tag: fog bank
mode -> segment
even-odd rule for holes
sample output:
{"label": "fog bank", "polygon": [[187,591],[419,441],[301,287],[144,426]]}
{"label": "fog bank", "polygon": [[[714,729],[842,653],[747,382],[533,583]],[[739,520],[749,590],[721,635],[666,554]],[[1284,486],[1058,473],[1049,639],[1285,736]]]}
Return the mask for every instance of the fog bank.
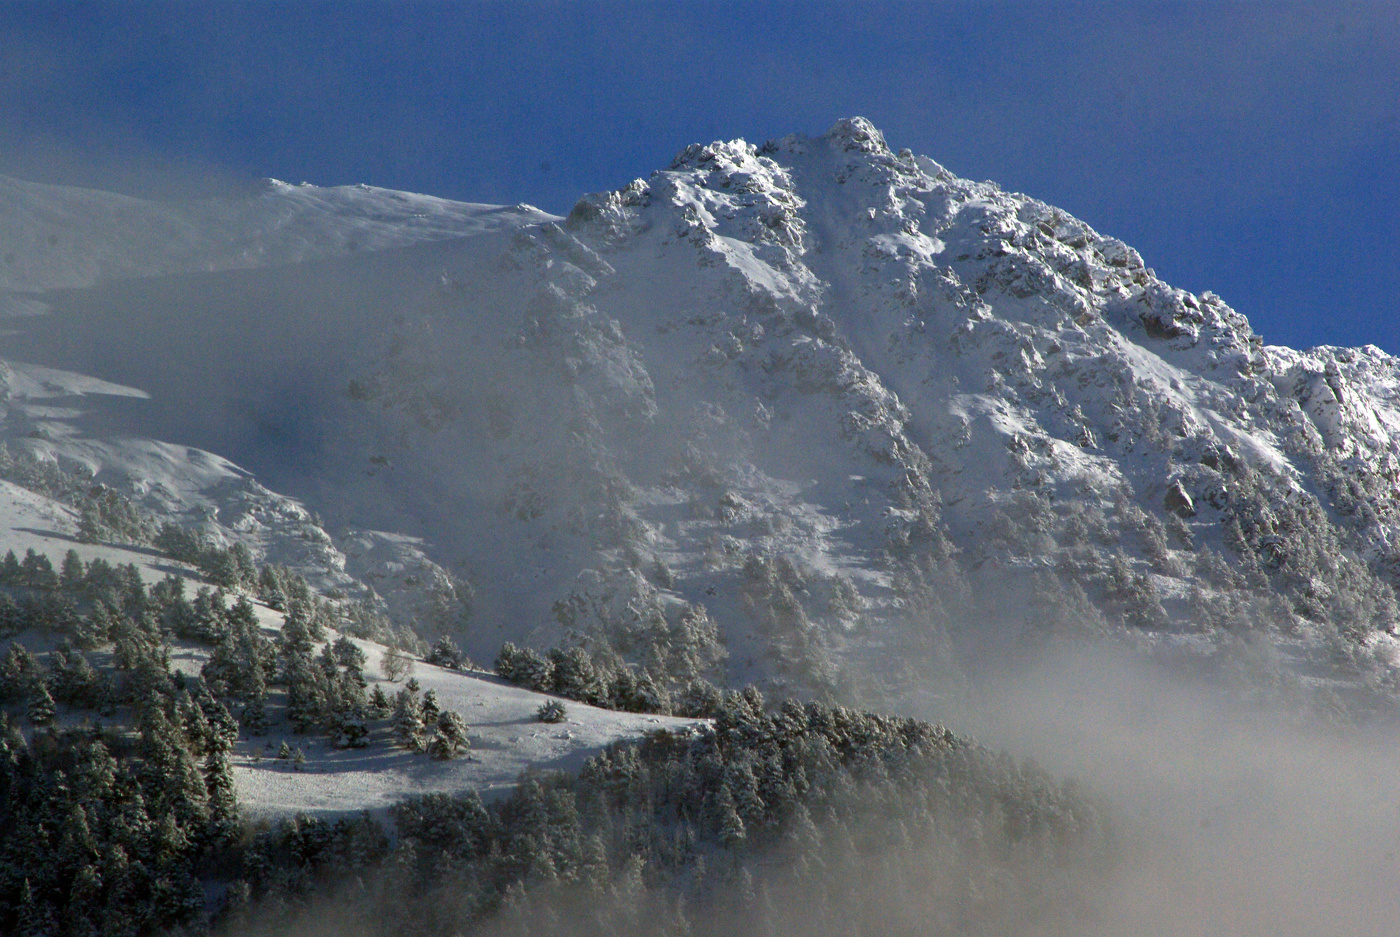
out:
{"label": "fog bank", "polygon": [[1392,935],[1400,932],[1400,803],[1394,792],[1400,772],[1400,746],[1395,727],[1339,728],[1276,706],[1248,702],[1215,686],[1167,674],[1163,669],[1107,650],[1058,653],[1023,671],[978,680],[961,710],[937,716],[991,745],[1034,758],[1054,774],[1078,778],[1111,802],[1127,846],[1117,877],[1093,890],[1098,934],[1175,937],[1194,935]]}

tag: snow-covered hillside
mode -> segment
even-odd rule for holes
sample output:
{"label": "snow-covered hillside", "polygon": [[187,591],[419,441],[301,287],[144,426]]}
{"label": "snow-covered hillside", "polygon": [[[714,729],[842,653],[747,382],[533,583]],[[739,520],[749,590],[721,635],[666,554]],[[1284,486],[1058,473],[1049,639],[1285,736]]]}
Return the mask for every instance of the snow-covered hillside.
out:
{"label": "snow-covered hillside", "polygon": [[361,251],[370,252],[462,237],[546,220],[551,217],[529,205],[499,206],[466,203],[363,185],[326,188],[268,179],[256,196],[160,202],[93,190],[32,183],[0,176],[0,241],[4,246],[0,291],[21,292],[90,286],[102,280],[250,268],[301,262]]}
{"label": "snow-covered hillside", "polygon": [[[1263,632],[1305,672],[1325,661],[1385,679],[1367,650],[1396,625],[1398,362],[1377,350],[1268,348],[1219,296],[1183,292],[1159,280],[1133,248],[1036,199],[956,177],[928,158],[891,150],[869,122],[852,118],[821,137],[687,147],[670,167],[615,191],[584,197],[566,220],[384,192],[275,186],[252,201],[156,207],[116,197],[12,184],[7,221],[28,265],[11,288],[70,287],[31,296],[48,314],[13,320],[6,437],[41,456],[80,461],[101,480],[165,516],[207,521],[263,558],[324,571],[324,588],[398,591],[401,618],[457,602],[446,622],[482,660],[508,639],[541,646],[583,640],[650,662],[798,692],[870,693],[870,684],[953,678],[963,653],[1025,646],[1050,633],[1124,630],[1216,654]],[[35,365],[140,391],[43,378]],[[130,261],[116,252],[123,224],[141,228]]]}
{"label": "snow-covered hillside", "polygon": [[[241,809],[250,820],[303,814],[331,818],[368,810],[377,814],[410,795],[477,790],[486,798],[512,788],[524,770],[576,769],[588,758],[614,742],[639,739],[655,729],[685,730],[700,724],[697,720],[610,711],[570,701],[564,722],[544,725],[535,716],[540,706],[553,697],[512,686],[487,672],[448,669],[417,661],[410,673],[425,693],[433,691],[440,706],[463,715],[471,748],[463,757],[442,761],[406,749],[387,729],[372,735],[366,748],[336,747],[325,736],[296,734],[273,714],[271,732],[242,734],[230,755]],[[0,544],[22,556],[31,550],[59,562],[71,549],[86,564],[98,559],[114,567],[131,563],[151,585],[171,575],[187,578],[192,588],[204,584],[197,570],[147,549],[81,542],[76,536],[79,519],[65,504],[0,480]],[[401,675],[392,680],[382,671],[386,646],[370,640],[353,639],[365,656],[364,679],[392,694],[404,681]],[[210,656],[209,647],[176,639],[171,646],[171,667],[195,678]],[[259,623],[270,637],[280,632],[284,615],[260,603],[254,606]],[[37,633],[20,633],[15,639],[38,654],[53,649],[53,637]],[[302,754],[298,760],[277,757],[283,742]]]}

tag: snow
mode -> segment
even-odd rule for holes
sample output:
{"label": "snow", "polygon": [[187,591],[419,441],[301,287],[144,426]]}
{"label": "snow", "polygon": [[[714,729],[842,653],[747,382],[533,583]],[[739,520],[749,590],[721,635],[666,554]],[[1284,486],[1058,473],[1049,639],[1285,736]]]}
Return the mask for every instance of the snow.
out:
{"label": "snow", "polygon": [[504,230],[554,217],[528,205],[500,206],[460,202],[362,185],[325,188],[267,180],[261,192],[253,196],[176,201],[141,199],[101,191],[33,183],[0,176],[0,244],[5,244],[6,262],[0,266],[0,290],[21,292],[89,286],[103,279],[165,275],[296,263],[354,252],[371,252]]}
{"label": "snow", "polygon": [[[556,724],[538,723],[534,714],[549,697],[514,687],[488,674],[451,672],[419,662],[413,674],[425,691],[435,690],[441,708],[457,711],[468,725],[471,748],[464,756],[443,762],[397,746],[388,733],[377,735],[369,748],[333,750],[325,740],[277,734],[239,741],[232,759],[241,808],[250,817],[281,816],[299,812],[331,817],[365,810],[380,812],[407,796],[473,790],[488,798],[510,791],[524,770],[574,770],[607,745],[661,730],[683,731],[698,727],[700,721],[613,712],[566,700],[567,721]],[[274,757],[283,739],[306,752],[306,763],[300,766]],[[383,677],[375,672],[381,648],[368,642],[356,642],[370,653],[365,675],[372,684]],[[391,696],[396,688],[386,682],[382,685]]]}
{"label": "snow", "polygon": [[[1244,318],[1212,294],[1193,295],[1161,283],[1132,248],[1035,199],[955,176],[930,159],[895,155],[868,121],[850,120],[819,137],[690,146],[667,168],[617,191],[585,197],[566,221],[530,209],[478,206],[358,186],[329,189],[273,183],[249,198],[168,204],[9,181],[0,186],[0,236],[19,261],[0,285],[14,291],[91,287],[80,295],[4,295],[13,342],[51,370],[12,365],[3,433],[11,446],[82,465],[150,510],[304,571],[321,589],[380,595],[400,618],[426,614],[437,594],[463,580],[476,592],[462,638],[472,656],[487,660],[505,639],[548,645],[569,638],[553,613],[556,603],[614,595],[635,575],[653,575],[665,602],[705,605],[729,644],[732,679],[765,678],[767,645],[740,597],[749,556],[788,557],[816,578],[850,581],[860,609],[821,620],[838,656],[881,646],[906,613],[891,598],[890,546],[919,519],[913,501],[938,502],[959,549],[979,550],[989,521],[1020,491],[1097,508],[1127,491],[1156,514],[1168,485],[1212,484],[1202,453],[1223,452],[1328,501],[1327,458],[1359,477],[1400,481],[1400,365],[1376,348],[1290,350],[1262,345]],[[1378,551],[1400,542],[1400,510],[1381,504],[1365,538]],[[104,277],[150,277],[145,292],[101,286]],[[241,275],[189,276],[162,292],[170,274],[238,269]],[[1202,521],[1199,545],[1219,549],[1219,531]]]}
{"label": "snow", "polygon": [[[476,790],[488,798],[509,790],[523,771],[578,769],[587,758],[614,742],[637,739],[655,730],[688,730],[703,721],[613,712],[566,700],[567,722],[549,725],[535,721],[535,711],[550,697],[512,686],[487,673],[450,671],[417,660],[412,674],[426,691],[435,690],[440,707],[457,711],[468,725],[471,750],[464,757],[440,762],[398,746],[387,730],[379,730],[369,748],[336,750],[322,737],[275,732],[261,737],[241,736],[231,757],[241,810],[248,819],[271,818],[303,813],[329,818],[366,811],[381,812],[409,795]],[[80,543],[73,537],[77,519],[69,508],[8,482],[0,481],[0,554],[9,549],[22,557],[27,549],[50,556],[56,567],[70,548],[86,562],[99,558],[113,565],[132,563],[149,583],[176,574],[199,585],[198,573],[149,549]],[[171,667],[195,676],[208,657],[207,649],[177,641],[172,645]],[[374,642],[354,639],[367,656],[366,680],[381,683],[390,695],[398,689],[379,670],[385,647]],[[259,621],[269,633],[280,629],[282,615],[260,604],[254,605]],[[301,766],[274,757],[282,741],[305,752],[306,762]],[[26,640],[31,649],[41,651],[49,647]]]}

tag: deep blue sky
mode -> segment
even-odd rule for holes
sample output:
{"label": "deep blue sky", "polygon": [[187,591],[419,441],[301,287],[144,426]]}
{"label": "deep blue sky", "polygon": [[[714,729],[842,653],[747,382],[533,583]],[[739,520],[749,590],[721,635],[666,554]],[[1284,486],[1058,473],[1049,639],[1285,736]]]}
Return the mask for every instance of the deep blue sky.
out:
{"label": "deep blue sky", "polygon": [[1214,290],[1246,315],[1269,342],[1299,345],[1375,343],[1400,353],[1400,3],[1312,10],[1296,5],[1201,3],[765,3],[701,2],[513,4],[421,3],[158,3],[126,1],[89,4],[0,4],[0,173],[137,192],[192,191],[269,176],[324,185],[363,182],[475,201],[528,202],[563,213],[581,192],[619,186],[664,165],[685,143],[740,136],[756,142],[791,132],[820,133],[839,117],[862,113],[881,126],[892,145],[927,154],[959,173],[1039,196],[1139,248],[1150,266],[1179,287]]}

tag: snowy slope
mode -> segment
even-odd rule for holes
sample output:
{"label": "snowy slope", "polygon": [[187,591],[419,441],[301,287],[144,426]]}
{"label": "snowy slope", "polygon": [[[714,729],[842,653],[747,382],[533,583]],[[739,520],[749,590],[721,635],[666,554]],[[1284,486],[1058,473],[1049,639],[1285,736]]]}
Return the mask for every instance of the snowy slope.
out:
{"label": "snowy slope", "polygon": [[[6,437],[47,436],[22,445],[116,467],[115,445],[157,465],[155,441],[213,452],[257,474],[249,499],[288,519],[246,531],[263,556],[291,548],[300,516],[268,488],[299,499],[333,529],[393,531],[323,543],[327,565],[369,582],[426,580],[411,569],[428,561],[473,591],[468,651],[486,660],[505,638],[542,645],[581,637],[639,648],[706,642],[697,621],[713,621],[728,653],[722,677],[799,690],[839,684],[844,675],[945,659],[951,632],[984,630],[994,645],[1058,620],[1092,621],[1215,644],[1257,623],[1317,653],[1360,647],[1394,626],[1400,366],[1378,350],[1265,348],[1244,317],[1211,293],[1193,295],[1160,281],[1131,247],[1036,199],[956,177],[929,159],[891,150],[870,123],[853,118],[820,137],[691,146],[653,176],[582,200],[566,220],[370,191],[276,187],[239,206],[166,207],[138,252],[148,279],[42,294],[49,315],[12,321],[11,356],[140,390],[10,407]],[[66,194],[76,206],[45,221],[72,245],[139,209],[115,197]],[[137,270],[75,248],[52,285],[79,285]],[[141,469],[125,472],[122,490],[139,490]]]}
{"label": "snowy slope", "polygon": [[369,252],[473,235],[545,220],[551,216],[525,204],[511,207],[465,203],[362,185],[324,188],[269,179],[255,196],[159,202],[94,190],[32,183],[0,176],[0,242],[6,247],[0,269],[0,290],[23,292],[89,286],[101,280],[289,264],[358,251]]}
{"label": "snowy slope", "polygon": [[[534,718],[537,710],[549,697],[512,686],[484,673],[456,673],[419,662],[413,674],[425,691],[434,690],[441,705],[462,715],[468,726],[471,749],[464,756],[443,762],[399,747],[387,733],[374,739],[367,749],[333,749],[326,740],[273,732],[266,737],[243,740],[236,749],[234,768],[240,803],[248,816],[281,816],[302,813],[331,816],[352,814],[362,810],[380,812],[407,796],[476,790],[486,799],[512,789],[524,770],[578,770],[587,758],[618,741],[638,740],[652,730],[691,730],[702,723],[671,717],[615,712],[568,701],[566,722],[545,725]],[[373,683],[384,679],[376,669],[382,648],[370,642],[358,642],[369,654],[366,679]],[[273,757],[284,739],[307,754],[302,766]],[[386,692],[395,689],[385,681]]]}
{"label": "snowy slope", "polygon": [[[373,734],[369,748],[334,749],[324,736],[297,735],[276,724],[266,736],[241,735],[232,755],[240,808],[251,819],[303,813],[331,817],[384,809],[408,795],[438,792],[457,793],[474,788],[486,797],[511,789],[524,770],[574,769],[607,745],[661,729],[683,730],[700,724],[694,720],[607,711],[569,701],[564,723],[547,725],[536,721],[535,712],[550,697],[515,687],[487,673],[448,670],[417,661],[412,674],[425,691],[434,690],[441,706],[461,714],[469,729],[470,753],[444,762],[404,749],[386,729]],[[50,557],[56,566],[70,549],[86,563],[99,558],[113,565],[133,564],[151,584],[169,575],[184,576],[194,587],[203,583],[197,571],[147,549],[81,543],[72,536],[78,520],[67,506],[0,480],[0,550],[12,549],[21,556],[30,549]],[[208,658],[208,648],[176,640],[171,646],[171,666],[193,677]],[[392,693],[396,688],[380,671],[385,647],[372,641],[354,640],[366,656],[365,678]],[[254,610],[269,635],[281,629],[282,614],[259,604]],[[274,757],[283,741],[305,753],[304,765]],[[53,644],[43,636],[21,635],[18,640],[40,653]]]}

